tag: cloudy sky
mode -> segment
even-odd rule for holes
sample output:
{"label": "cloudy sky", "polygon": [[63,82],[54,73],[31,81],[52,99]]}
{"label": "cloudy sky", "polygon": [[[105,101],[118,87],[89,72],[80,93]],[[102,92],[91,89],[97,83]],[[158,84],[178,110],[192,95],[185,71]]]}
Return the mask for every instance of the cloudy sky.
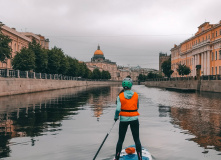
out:
{"label": "cloudy sky", "polygon": [[170,55],[170,49],[176,44],[178,44],[195,34],[199,26],[206,21],[213,24],[218,23],[221,19],[221,0],[0,0],[0,21],[10,27],[14,27],[18,31],[25,31],[43,35],[50,40],[50,47],[56,46],[63,49],[64,53],[83,61],[90,61],[99,43],[106,59],[109,59],[119,65],[129,66],[135,66],[139,65],[144,68],[153,68],[158,69],[159,63],[158,64],[159,52],[166,52]]}

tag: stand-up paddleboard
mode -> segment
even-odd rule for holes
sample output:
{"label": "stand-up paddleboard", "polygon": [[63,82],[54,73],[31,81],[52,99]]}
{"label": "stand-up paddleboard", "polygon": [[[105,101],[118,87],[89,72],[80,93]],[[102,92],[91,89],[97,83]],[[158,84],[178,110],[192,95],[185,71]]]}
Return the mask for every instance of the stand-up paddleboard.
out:
{"label": "stand-up paddleboard", "polygon": [[[138,160],[138,156],[135,150],[135,153],[129,153],[129,154],[126,152],[127,148],[132,148],[136,148],[135,145],[130,145],[132,146],[129,146],[126,148],[122,149],[121,153],[120,154],[120,159],[118,160]],[[142,147],[142,160],[152,160],[152,156],[151,155],[147,149]]]}

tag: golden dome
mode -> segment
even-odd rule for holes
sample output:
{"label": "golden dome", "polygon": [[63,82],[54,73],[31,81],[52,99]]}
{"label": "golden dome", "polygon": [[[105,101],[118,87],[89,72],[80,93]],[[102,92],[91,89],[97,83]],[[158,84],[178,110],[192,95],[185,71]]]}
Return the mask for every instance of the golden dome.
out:
{"label": "golden dome", "polygon": [[100,50],[96,50],[94,53],[94,55],[103,55],[103,52]]}
{"label": "golden dome", "polygon": [[97,49],[94,53],[94,55],[103,55],[103,53],[100,49],[100,46],[98,45]]}

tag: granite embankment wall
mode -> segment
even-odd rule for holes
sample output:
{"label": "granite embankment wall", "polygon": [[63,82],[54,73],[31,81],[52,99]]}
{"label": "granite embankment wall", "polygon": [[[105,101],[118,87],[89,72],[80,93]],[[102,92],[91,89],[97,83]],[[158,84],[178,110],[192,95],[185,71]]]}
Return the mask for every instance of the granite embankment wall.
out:
{"label": "granite embankment wall", "polygon": [[221,80],[180,80],[178,81],[148,81],[144,83],[146,86],[151,87],[170,88],[177,89],[187,89],[199,91],[212,92],[220,92],[221,94]]}
{"label": "granite embankment wall", "polygon": [[4,96],[11,95],[27,93],[43,91],[53,90],[57,89],[70,88],[82,86],[101,85],[120,84],[120,82],[114,81],[84,81],[64,80],[56,80],[40,79],[36,79],[16,78],[0,78],[0,96]]}

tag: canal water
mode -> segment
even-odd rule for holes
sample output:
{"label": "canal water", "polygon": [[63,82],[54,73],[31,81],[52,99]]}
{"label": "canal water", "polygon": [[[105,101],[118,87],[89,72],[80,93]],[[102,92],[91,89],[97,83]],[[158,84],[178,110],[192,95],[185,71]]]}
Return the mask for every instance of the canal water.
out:
{"label": "canal water", "polygon": [[[114,122],[114,116],[116,104],[116,98],[121,88],[120,86],[99,86],[95,87],[82,87],[43,92],[5,97],[0,97],[0,159],[15,160],[92,160],[105,136],[112,126]],[[140,137],[142,145],[148,149],[156,160],[221,160],[221,94],[215,93],[179,93],[156,88],[149,88],[141,85],[132,87],[139,94],[140,106],[139,113],[140,111]],[[103,146],[96,160],[112,160],[114,155],[116,145],[118,136],[118,121]],[[127,133],[123,147],[134,144],[130,128]]]}

